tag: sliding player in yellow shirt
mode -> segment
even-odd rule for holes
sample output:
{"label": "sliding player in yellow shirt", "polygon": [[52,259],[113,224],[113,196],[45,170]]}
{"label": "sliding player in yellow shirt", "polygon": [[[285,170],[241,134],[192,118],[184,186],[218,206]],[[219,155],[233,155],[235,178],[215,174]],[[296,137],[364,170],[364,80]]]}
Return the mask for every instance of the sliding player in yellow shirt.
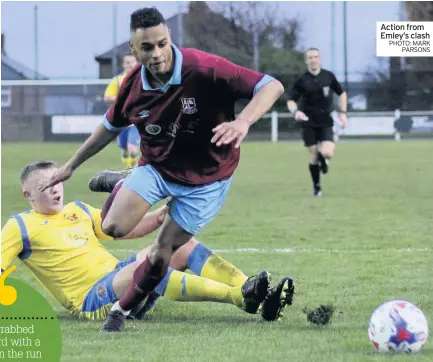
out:
{"label": "sliding player in yellow shirt", "polygon": [[[126,128],[118,135],[117,140],[118,147],[121,149],[121,159],[123,164],[127,167],[133,167],[138,163],[139,157],[140,137],[136,126],[133,125]],[[123,61],[122,65],[124,72],[112,78],[104,93],[104,102],[111,106],[114,102],[119,92],[122,83],[126,75],[137,63],[135,56],[131,53],[128,53],[123,56]]]}
{"label": "sliding player in yellow shirt", "polygon": [[[55,299],[73,315],[87,320],[104,320],[114,303],[121,297],[132,280],[133,274],[141,272],[137,267],[147,255],[148,250],[144,249],[126,261],[120,261],[115,257],[100,243],[99,239],[112,239],[103,233],[101,227],[101,210],[79,201],[63,204],[63,185],[59,184],[42,192],[38,191],[38,185],[56,172],[57,166],[51,161],[40,161],[26,166],[21,173],[21,184],[25,198],[31,203],[32,210],[12,216],[2,230],[1,257],[1,269],[6,270],[15,257],[19,257],[37,279]],[[153,292],[176,301],[210,301],[233,304],[247,312],[255,314],[263,301],[262,316],[268,320],[278,319],[281,308],[281,298],[289,305],[294,294],[282,291],[288,287],[286,282],[281,289],[277,299],[268,296],[269,276],[268,272],[261,272],[258,276],[247,278],[242,272],[195,240],[191,240],[174,254],[167,275]],[[135,238],[143,236],[155,230],[162,224],[167,208],[163,207],[145,216],[132,232],[124,238]],[[188,268],[196,275],[183,273]]]}

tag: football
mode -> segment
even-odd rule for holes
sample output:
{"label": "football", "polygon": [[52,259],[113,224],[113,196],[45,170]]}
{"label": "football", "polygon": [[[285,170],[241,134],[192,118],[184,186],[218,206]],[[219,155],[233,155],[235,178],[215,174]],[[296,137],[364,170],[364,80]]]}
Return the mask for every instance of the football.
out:
{"label": "football", "polygon": [[400,300],[395,300],[384,303],[373,312],[369,322],[368,333],[370,340],[377,351],[381,353],[414,353],[419,352],[426,341],[428,336],[428,326],[426,318],[423,312],[416,306],[408,301]]}

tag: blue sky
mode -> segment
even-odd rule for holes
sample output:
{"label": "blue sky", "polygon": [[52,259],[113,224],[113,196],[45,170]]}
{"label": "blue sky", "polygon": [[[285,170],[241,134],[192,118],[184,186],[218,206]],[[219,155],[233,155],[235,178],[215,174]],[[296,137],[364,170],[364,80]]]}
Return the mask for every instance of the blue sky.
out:
{"label": "blue sky", "polygon": [[[110,49],[113,44],[114,32],[118,43],[127,40],[129,35],[129,15],[138,8],[146,6],[157,6],[166,18],[175,14],[179,6],[177,2],[125,2],[117,3],[117,31],[113,32],[113,2],[6,2],[1,3],[2,31],[5,35],[5,47],[7,54],[15,60],[33,69],[35,64],[34,27],[34,6],[38,4],[38,14],[39,72],[51,78],[98,78],[98,69],[94,56]],[[331,7],[331,2],[311,2],[307,1],[297,2],[279,2],[279,13],[289,17],[298,17],[302,23],[301,47],[315,46],[321,50],[324,67],[335,71],[338,75],[342,75],[344,71],[343,49],[343,2],[335,2],[335,54],[336,58],[335,69],[331,69]],[[377,21],[388,21],[399,20],[400,3],[392,1],[380,2],[365,2],[351,1],[347,3],[348,17],[348,69],[351,74],[364,71],[367,67],[377,65],[379,59],[375,55],[376,40],[375,27]]]}

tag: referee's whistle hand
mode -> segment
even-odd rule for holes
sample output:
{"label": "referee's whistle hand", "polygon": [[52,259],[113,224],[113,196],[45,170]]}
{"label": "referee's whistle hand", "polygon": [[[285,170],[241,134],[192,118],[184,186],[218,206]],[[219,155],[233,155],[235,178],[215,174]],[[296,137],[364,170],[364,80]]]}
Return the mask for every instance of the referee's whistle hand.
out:
{"label": "referee's whistle hand", "polygon": [[305,115],[306,114],[300,111],[297,111],[295,114],[295,120],[298,121],[307,121],[310,119]]}
{"label": "referee's whistle hand", "polygon": [[347,126],[347,118],[346,114],[342,113],[340,113],[339,118],[340,123],[343,129],[345,129]]}

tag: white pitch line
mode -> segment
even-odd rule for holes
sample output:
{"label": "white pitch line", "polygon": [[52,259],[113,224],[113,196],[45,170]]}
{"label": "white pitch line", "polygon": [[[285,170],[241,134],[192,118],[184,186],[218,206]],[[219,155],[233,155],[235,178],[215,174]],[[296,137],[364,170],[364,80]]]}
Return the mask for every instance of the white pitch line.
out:
{"label": "white pitch line", "polygon": [[420,252],[431,252],[433,249],[426,248],[418,249],[414,248],[396,249],[385,249],[353,250],[327,249],[317,248],[309,249],[287,248],[272,248],[268,249],[250,248],[242,248],[238,249],[216,249],[215,252],[220,253],[275,253],[279,254],[296,253],[318,253],[341,254],[359,254],[387,252],[407,253]]}
{"label": "white pitch line", "polygon": [[[362,254],[385,253],[418,253],[425,252],[429,253],[433,252],[433,249],[429,248],[414,248],[392,249],[371,249],[361,250],[328,249],[316,248],[309,249],[287,248],[240,248],[236,249],[212,249],[216,253],[249,253],[272,254],[312,254],[316,253],[335,254]],[[111,249],[112,251],[134,253],[139,250],[127,249]]]}

